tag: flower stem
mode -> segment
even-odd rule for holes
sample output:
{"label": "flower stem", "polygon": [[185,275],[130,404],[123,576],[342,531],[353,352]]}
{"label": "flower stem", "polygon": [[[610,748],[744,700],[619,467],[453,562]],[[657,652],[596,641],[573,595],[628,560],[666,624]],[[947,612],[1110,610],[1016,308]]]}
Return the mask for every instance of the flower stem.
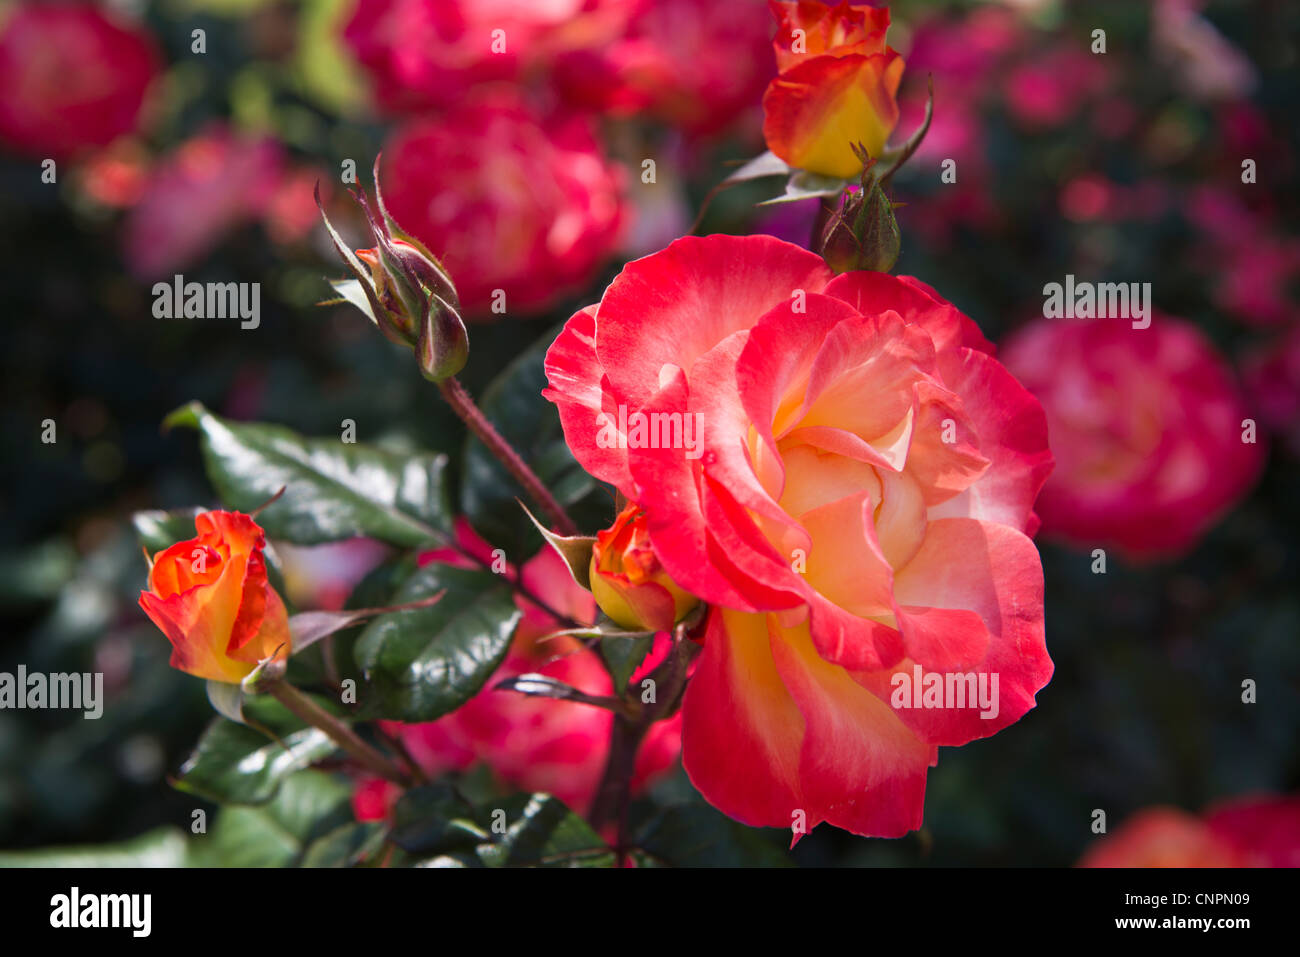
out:
{"label": "flower stem", "polygon": [[411,782],[408,776],[380,752],[365,742],[345,723],[322,708],[295,688],[282,680],[275,680],[262,686],[293,714],[306,723],[323,731],[344,751],[373,773],[404,787],[409,786]]}
{"label": "flower stem", "polygon": [[459,381],[454,376],[437,383],[442,395],[468,427],[507,469],[539,507],[554,521],[557,531],[566,536],[575,536],[580,533],[577,526],[536,475],[481,411]]}
{"label": "flower stem", "polygon": [[616,712],[612,725],[610,746],[606,766],[589,815],[591,825],[598,833],[611,823],[615,825],[617,834],[615,850],[622,866],[626,840],[626,820],[630,796],[630,784],[635,771],[636,757],[642,740],[649,728],[649,723],[639,720],[634,721]]}
{"label": "flower stem", "polygon": [[[686,625],[678,624],[673,631],[673,645],[664,661],[651,673],[656,685],[655,702],[643,707],[636,697],[635,717],[615,712],[607,763],[590,812],[589,823],[599,832],[612,823],[616,826],[615,849],[620,867],[625,863],[629,844],[626,828],[632,781],[638,750],[652,724],[673,714],[679,706],[691,660],[699,650],[699,646],[686,636]],[[635,695],[635,690],[626,690],[625,695]]]}

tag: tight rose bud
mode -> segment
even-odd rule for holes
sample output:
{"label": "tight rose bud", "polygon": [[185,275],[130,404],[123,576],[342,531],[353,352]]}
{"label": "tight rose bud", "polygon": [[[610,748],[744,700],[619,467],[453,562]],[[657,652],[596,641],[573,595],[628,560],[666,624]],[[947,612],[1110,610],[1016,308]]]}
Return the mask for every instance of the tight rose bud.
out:
{"label": "tight rose bud", "polygon": [[592,592],[601,610],[620,626],[634,630],[667,630],[698,604],[698,599],[675,584],[661,566],[650,543],[643,510],[635,503],[630,503],[620,514],[610,528],[598,533],[592,552],[590,579]]}
{"label": "tight rose bud", "polygon": [[[897,260],[901,245],[901,235],[893,211],[894,205],[885,194],[881,185],[868,169],[864,169],[860,190],[845,193],[841,207],[828,221],[820,239],[820,251],[827,264],[836,274],[860,270],[890,272]],[[865,150],[858,146],[859,154],[869,166],[873,161],[866,157]]]}
{"label": "tight rose bud", "polygon": [[147,591],[141,593],[139,605],[173,644],[170,666],[196,676],[225,683],[240,683],[266,658],[287,656],[290,649],[290,633],[286,608],[267,578],[263,531],[250,516],[237,512],[213,511],[196,515],[197,538],[175,544],[157,555],[150,566]]}
{"label": "tight rose bud", "polygon": [[454,283],[435,257],[417,240],[402,231],[386,210],[378,184],[378,160],[375,167],[376,198],[383,219],[376,218],[363,194],[353,194],[365,214],[375,246],[351,252],[321,209],[322,217],[338,251],[351,270],[364,298],[347,294],[352,283],[337,283],[336,288],[344,298],[361,308],[390,340],[413,349],[424,377],[438,383],[457,374],[467,362],[469,343]]}

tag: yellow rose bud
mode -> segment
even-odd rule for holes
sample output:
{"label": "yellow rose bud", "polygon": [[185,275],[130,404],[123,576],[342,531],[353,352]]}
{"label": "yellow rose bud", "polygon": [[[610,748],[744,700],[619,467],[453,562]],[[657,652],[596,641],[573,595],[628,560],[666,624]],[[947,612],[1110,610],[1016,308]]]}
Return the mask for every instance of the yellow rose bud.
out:
{"label": "yellow rose bud", "polygon": [[635,503],[630,503],[620,514],[610,528],[598,533],[592,552],[590,571],[591,590],[601,610],[621,627],[631,630],[667,631],[698,604],[698,599],[673,582],[661,565],[651,546],[643,510]]}

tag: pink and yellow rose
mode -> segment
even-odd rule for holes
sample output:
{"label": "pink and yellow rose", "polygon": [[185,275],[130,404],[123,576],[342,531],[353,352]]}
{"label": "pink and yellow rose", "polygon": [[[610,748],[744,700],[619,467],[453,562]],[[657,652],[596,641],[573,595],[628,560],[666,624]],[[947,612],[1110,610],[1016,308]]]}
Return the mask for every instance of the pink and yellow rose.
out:
{"label": "pink and yellow rose", "polygon": [[[926,774],[938,750],[992,734],[1026,714],[1053,671],[1044,643],[1042,570],[1030,536],[1038,524],[1032,505],[1051,467],[1042,407],[998,362],[975,324],[918,280],[867,271],[834,276],[818,256],[770,236],[685,238],[624,268],[597,305],[575,314],[546,355],[547,397],[557,405],[568,445],[583,466],[640,506],[653,554],[674,583],[710,604],[702,650],[683,702],[683,762],[695,786],[714,806],[750,825],[811,828],[822,820],[864,835],[897,836],[921,825]],[[931,709],[896,692],[917,670],[1000,680],[997,716],[982,715],[975,703]],[[609,441],[606,425],[633,416],[701,416],[703,441],[697,455],[663,442]]]}

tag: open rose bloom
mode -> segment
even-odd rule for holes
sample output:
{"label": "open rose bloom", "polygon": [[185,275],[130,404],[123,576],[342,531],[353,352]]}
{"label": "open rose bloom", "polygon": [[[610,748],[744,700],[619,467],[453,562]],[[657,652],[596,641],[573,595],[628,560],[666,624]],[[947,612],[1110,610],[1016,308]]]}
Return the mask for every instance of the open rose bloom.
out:
{"label": "open rose bloom", "polygon": [[[716,807],[750,825],[809,828],[824,820],[862,835],[897,836],[921,826],[926,772],[938,750],[992,734],[1023,716],[1053,672],[1044,642],[1042,570],[1033,541],[1035,498],[1051,467],[1042,408],[1000,364],[975,324],[918,280],[862,271],[834,277],[819,257],[771,236],[678,239],[664,251],[627,265],[597,305],[575,314],[547,354],[548,397],[557,405],[568,444],[584,467],[641,506],[653,552],[675,584],[712,604],[697,665],[683,703],[683,761],[695,786]],[[898,691],[920,674],[969,677],[969,699],[937,701]],[[669,441],[673,424],[696,423],[701,445]],[[650,424],[646,429],[609,440],[611,421]],[[996,708],[979,708],[973,686],[997,688]]]}

